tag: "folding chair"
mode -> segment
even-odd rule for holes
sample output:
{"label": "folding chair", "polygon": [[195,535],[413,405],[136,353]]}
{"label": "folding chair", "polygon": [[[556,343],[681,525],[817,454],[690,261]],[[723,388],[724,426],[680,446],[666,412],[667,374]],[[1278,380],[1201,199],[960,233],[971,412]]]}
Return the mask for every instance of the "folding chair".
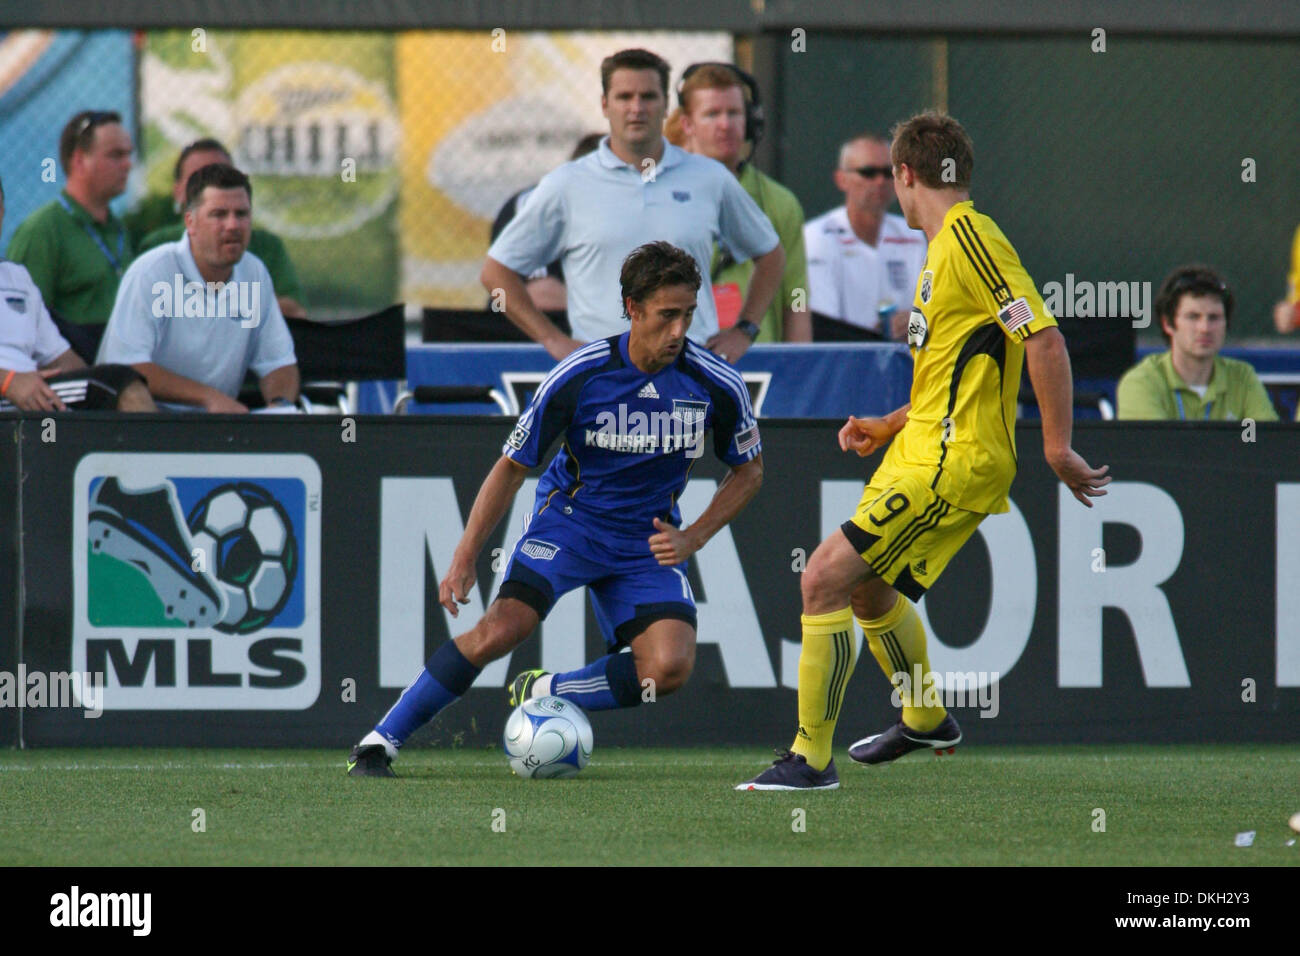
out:
{"label": "folding chair", "polygon": [[352,414],[357,406],[357,382],[379,380],[406,381],[406,352],[404,306],[399,303],[362,318],[327,322],[287,319],[302,380],[301,393],[305,410],[310,412]]}

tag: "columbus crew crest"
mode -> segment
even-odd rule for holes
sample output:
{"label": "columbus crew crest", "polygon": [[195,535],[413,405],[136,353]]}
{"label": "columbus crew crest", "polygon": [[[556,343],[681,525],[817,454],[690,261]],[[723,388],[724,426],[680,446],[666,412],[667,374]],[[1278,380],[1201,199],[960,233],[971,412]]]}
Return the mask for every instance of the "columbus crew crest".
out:
{"label": "columbus crew crest", "polygon": [[920,300],[923,305],[928,304],[932,294],[933,272],[927,269],[921,277],[920,288]]}

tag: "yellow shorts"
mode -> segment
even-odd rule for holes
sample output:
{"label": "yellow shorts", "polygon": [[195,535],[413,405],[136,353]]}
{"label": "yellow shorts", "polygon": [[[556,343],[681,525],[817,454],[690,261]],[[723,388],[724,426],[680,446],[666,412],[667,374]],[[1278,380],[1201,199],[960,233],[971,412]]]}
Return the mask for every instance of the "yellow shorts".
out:
{"label": "yellow shorts", "polygon": [[927,480],[933,472],[897,473],[879,481],[874,477],[865,489],[853,518],[840,527],[853,546],[878,576],[914,602],[920,600],[986,515],[957,508],[935,494]]}

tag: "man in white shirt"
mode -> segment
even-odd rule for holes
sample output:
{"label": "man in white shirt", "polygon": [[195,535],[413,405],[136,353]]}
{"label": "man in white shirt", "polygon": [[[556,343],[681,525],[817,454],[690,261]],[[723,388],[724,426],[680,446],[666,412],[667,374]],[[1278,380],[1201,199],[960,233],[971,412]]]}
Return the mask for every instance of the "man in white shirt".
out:
{"label": "man in white shirt", "polygon": [[804,233],[808,267],[810,312],[853,326],[867,338],[904,340],[916,283],[924,263],[927,245],[923,232],[909,228],[903,217],[885,212],[895,199],[889,140],[866,132],[843,143],[833,181],[845,195],[845,204],[805,223]]}
{"label": "man in white shirt", "polygon": [[[491,294],[503,293],[506,316],[558,361],[584,342],[619,334],[628,328],[620,297],[620,269],[628,253],[648,241],[664,240],[690,253],[704,275],[708,273],[715,238],[739,261],[754,259],[755,271],[739,319],[757,327],[781,283],[785,254],[768,219],[724,166],[671,145],[661,135],[667,107],[668,63],[647,50],[623,50],[602,62],[602,107],[611,131],[594,153],[564,165],[546,175],[490,249],[480,279]],[[566,336],[531,302],[522,278],[556,258],[563,260],[572,337]],[[712,291],[705,285],[697,298],[697,311],[687,336],[734,363],[753,339],[736,327],[719,332]]]}
{"label": "man in white shirt", "polygon": [[246,251],[251,235],[251,185],[244,174],[228,165],[214,163],[192,174],[186,188],[185,234],[178,242],[164,244],[141,255],[123,276],[97,360],[131,365],[143,376],[156,400],[177,407],[197,407],[212,412],[248,412],[237,396],[249,368],[258,376],[260,389],[268,407],[292,410],[298,397],[299,377],[292,339],[276,299],[272,281],[262,261]]}

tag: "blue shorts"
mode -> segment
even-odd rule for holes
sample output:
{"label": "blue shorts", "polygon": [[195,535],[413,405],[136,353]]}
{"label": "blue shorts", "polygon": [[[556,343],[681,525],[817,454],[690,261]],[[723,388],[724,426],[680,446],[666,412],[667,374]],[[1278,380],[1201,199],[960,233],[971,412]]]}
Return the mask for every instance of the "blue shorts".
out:
{"label": "blue shorts", "polygon": [[543,620],[563,593],[587,585],[596,617],[607,645],[614,648],[626,645],[655,621],[667,618],[681,620],[696,628],[696,607],[684,564],[673,567],[660,566],[650,551],[647,538],[621,538],[585,522],[577,514],[565,515],[560,509],[550,509],[542,515],[535,516],[512,552],[498,598],[515,598],[531,606]]}

